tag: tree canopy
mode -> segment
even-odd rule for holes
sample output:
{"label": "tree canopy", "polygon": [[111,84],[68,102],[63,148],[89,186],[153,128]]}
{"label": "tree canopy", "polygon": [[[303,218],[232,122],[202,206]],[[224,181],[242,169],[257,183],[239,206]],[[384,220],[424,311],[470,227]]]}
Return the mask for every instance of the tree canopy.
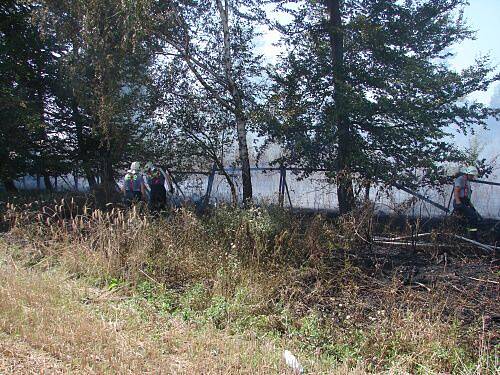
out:
{"label": "tree canopy", "polygon": [[490,116],[498,116],[499,111],[467,99],[468,94],[485,89],[498,78],[490,64],[488,57],[479,58],[474,65],[460,72],[453,70],[447,62],[452,46],[474,35],[465,23],[461,11],[466,2],[457,0],[440,0],[396,2],[388,0],[366,1],[332,1],[300,2],[296,10],[289,10],[295,20],[284,28],[287,50],[274,74],[275,88],[269,106],[275,116],[271,117],[270,126],[264,131],[288,150],[287,162],[311,170],[318,168],[327,169],[332,180],[337,182],[341,211],[348,211],[354,203],[353,179],[389,184],[427,184],[436,181],[438,168],[443,162],[463,160],[465,154],[446,139],[456,130],[467,132],[484,125]]}
{"label": "tree canopy", "polygon": [[[63,2],[52,0],[7,0],[0,5],[0,177],[6,186],[13,187],[13,180],[28,173],[46,178],[72,172],[84,175],[93,187],[99,178],[112,186],[129,161],[152,159],[168,165],[214,165],[224,173],[229,164],[242,166],[243,202],[252,200],[251,153],[247,138],[251,132],[258,133],[263,141],[281,146],[280,164],[302,168],[304,178],[316,169],[325,170],[330,181],[336,184],[341,212],[348,212],[356,203],[355,185],[430,185],[439,183],[439,169],[444,162],[468,160],[467,153],[453,144],[452,133],[472,133],[500,112],[470,99],[472,93],[485,90],[500,77],[487,56],[478,58],[473,65],[459,72],[448,65],[453,46],[475,36],[462,17],[466,0],[327,0],[317,1],[283,0],[139,1],[100,0]],[[273,65],[258,54],[257,45],[266,27],[280,32],[280,56]],[[283,24],[272,10],[287,14],[288,23]]]}

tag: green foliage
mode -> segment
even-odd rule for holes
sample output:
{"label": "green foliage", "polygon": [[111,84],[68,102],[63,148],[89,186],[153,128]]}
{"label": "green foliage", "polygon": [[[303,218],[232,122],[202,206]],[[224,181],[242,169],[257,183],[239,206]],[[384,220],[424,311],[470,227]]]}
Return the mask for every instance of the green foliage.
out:
{"label": "green foliage", "polygon": [[[445,139],[457,131],[466,134],[484,126],[489,117],[499,116],[499,109],[493,109],[466,98],[473,92],[485,90],[499,78],[488,57],[478,58],[475,64],[459,72],[452,69],[446,61],[453,46],[472,37],[473,33],[466,25],[462,13],[466,1],[454,0],[446,1],[436,0],[399,2],[387,0],[369,1],[348,1],[303,2],[290,12],[294,17],[294,22],[283,28],[286,34],[284,41],[288,48],[287,54],[283,56],[274,75],[275,85],[268,104],[272,114],[264,131],[285,148],[284,162],[309,169],[326,168],[332,181],[345,181],[344,189],[352,190],[352,179],[389,184],[396,182],[408,185],[436,183],[439,165],[446,161],[465,160],[466,154]],[[335,20],[335,10],[340,11],[340,20]],[[339,199],[342,207],[342,193],[339,189]]]}
{"label": "green foliage", "polygon": [[0,5],[0,88],[0,179],[8,181],[28,173],[49,174],[60,174],[68,170],[68,158],[69,148],[59,136],[62,129],[51,101],[56,92],[56,83],[59,69],[58,58],[61,48],[52,34],[42,33],[42,24],[35,16],[38,6],[30,2],[9,0]]}

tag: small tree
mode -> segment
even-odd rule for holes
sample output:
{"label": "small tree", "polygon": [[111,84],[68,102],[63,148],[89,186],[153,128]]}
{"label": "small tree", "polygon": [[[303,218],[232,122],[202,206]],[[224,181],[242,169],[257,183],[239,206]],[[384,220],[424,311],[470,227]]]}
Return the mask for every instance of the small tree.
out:
{"label": "small tree", "polygon": [[93,178],[89,163],[97,161],[98,166],[97,170],[103,182],[114,185],[116,169],[124,160],[128,160],[142,139],[142,126],[147,113],[148,89],[149,85],[148,72],[152,56],[148,36],[140,32],[143,28],[144,16],[148,14],[141,6],[141,2],[124,2],[116,0],[99,0],[67,2],[44,0],[41,13],[48,21],[49,26],[67,47],[64,56],[66,82],[72,89],[67,101],[60,101],[60,105],[69,107],[70,118],[79,151],[78,153],[90,182]]}

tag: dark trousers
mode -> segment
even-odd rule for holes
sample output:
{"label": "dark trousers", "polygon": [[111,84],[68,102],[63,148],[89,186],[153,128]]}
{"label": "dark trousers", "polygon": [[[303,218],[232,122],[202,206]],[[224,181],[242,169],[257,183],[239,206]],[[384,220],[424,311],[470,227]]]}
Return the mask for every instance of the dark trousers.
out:
{"label": "dark trousers", "polygon": [[155,186],[153,185],[150,192],[149,197],[149,208],[151,212],[164,210],[166,206],[166,190],[163,185]]}
{"label": "dark trousers", "polygon": [[464,216],[468,226],[474,228],[476,228],[478,224],[479,219],[479,215],[468,199],[462,197],[461,202],[463,202],[459,205],[457,205],[454,201],[454,211]]}
{"label": "dark trousers", "polygon": [[139,191],[125,191],[125,198],[124,200],[126,205],[130,206],[135,203],[141,200],[142,198],[142,193]]}

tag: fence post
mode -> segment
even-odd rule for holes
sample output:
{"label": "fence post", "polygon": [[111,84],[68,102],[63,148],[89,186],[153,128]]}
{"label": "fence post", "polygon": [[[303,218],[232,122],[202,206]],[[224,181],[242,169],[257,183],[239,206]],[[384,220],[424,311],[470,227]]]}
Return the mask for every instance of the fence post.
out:
{"label": "fence post", "polygon": [[[293,209],[293,207],[289,190],[288,185],[286,179],[286,169],[284,169],[283,179],[283,183],[284,187],[286,190],[286,192],[290,206],[291,209]],[[284,196],[284,193],[283,194]]]}
{"label": "fence post", "polygon": [[282,164],[280,167],[280,179],[279,188],[278,203],[280,207],[283,207],[284,205],[284,198],[285,186],[286,170]]}
{"label": "fence post", "polygon": [[214,163],[212,167],[212,169],[208,179],[207,188],[207,190],[204,199],[202,209],[203,207],[203,211],[208,205],[209,201],[213,185],[215,174],[217,167],[215,163]]}

